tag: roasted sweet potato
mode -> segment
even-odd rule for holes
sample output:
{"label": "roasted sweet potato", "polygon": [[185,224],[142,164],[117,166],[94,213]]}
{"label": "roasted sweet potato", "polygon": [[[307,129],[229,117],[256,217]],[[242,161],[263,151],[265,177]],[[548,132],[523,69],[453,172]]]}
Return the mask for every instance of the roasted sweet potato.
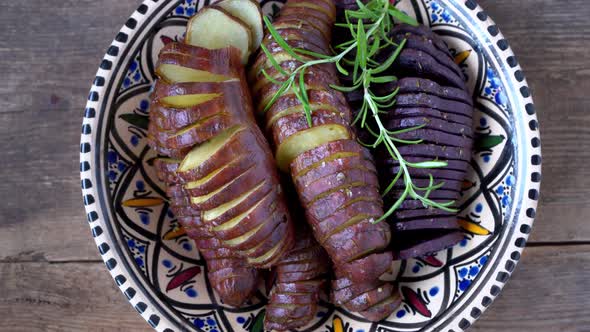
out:
{"label": "roasted sweet potato", "polygon": [[308,214],[309,217],[319,220],[325,220],[334,213],[354,204],[360,202],[374,202],[379,206],[381,201],[379,193],[374,186],[364,185],[366,186],[352,187],[344,188],[333,192],[323,197],[316,200],[307,206]]}
{"label": "roasted sweet potato", "polygon": [[[192,236],[207,262],[208,266],[208,277],[213,287],[217,292],[224,303],[234,306],[239,306],[251,297],[258,287],[259,275],[257,270],[247,265],[245,260],[223,247],[220,241],[213,237],[200,221],[199,211],[189,206],[180,203],[188,201],[188,196],[177,182],[169,181],[167,191],[173,199],[171,208],[183,225],[187,227],[189,236]],[[166,180],[175,180],[174,174],[168,174],[170,166],[161,163],[172,164],[173,162],[167,160],[156,162],[161,165],[157,168]]]}
{"label": "roasted sweet potato", "polygon": [[365,156],[366,154],[363,147],[353,140],[336,140],[327,143],[314,149],[309,150],[300,155],[291,165],[292,175],[297,176],[319,165],[324,162],[352,155]]}
{"label": "roasted sweet potato", "polygon": [[[349,108],[343,95],[329,86],[336,83],[335,66],[329,65],[332,69],[306,73],[303,83],[308,96],[313,96],[311,129],[292,91],[288,91],[270,109],[271,114],[261,114],[280,86],[260,76],[260,71],[272,66],[265,53],[260,52],[250,72],[249,79],[256,88],[254,94],[261,121],[269,128],[277,162],[283,171],[288,171],[295,180],[299,197],[304,206],[307,219],[313,230],[314,236],[326,250],[336,267],[347,264],[354,264],[342,268],[342,274],[352,274],[351,266],[357,266],[354,262],[374,253],[383,252],[388,245],[391,235],[388,223],[375,224],[371,222],[383,215],[382,201],[378,192],[378,182],[371,156],[356,140],[350,124],[351,118]],[[299,44],[304,49],[317,51],[323,49],[326,55],[330,49],[324,44],[327,31],[320,31],[326,26],[331,27],[335,18],[335,6],[331,1],[289,0],[274,24],[280,27],[279,32],[285,39],[306,42],[314,46]],[[264,42],[274,46],[272,51],[279,65],[288,62],[295,68],[299,64],[281,50],[280,45],[272,44],[272,36],[267,35]],[[281,278],[286,282],[296,278],[309,278],[309,271],[285,272]],[[378,279],[379,269],[372,271],[357,272],[354,279]],[[300,33],[292,20],[299,20],[304,28]],[[279,313],[278,308],[272,307],[273,314]],[[292,317],[282,308],[281,314]],[[353,198],[348,196],[354,193],[361,195]],[[314,202],[324,201],[325,207]],[[321,107],[329,103],[334,107]],[[360,280],[365,283],[376,280]],[[296,310],[297,306],[291,306],[290,310]],[[364,266],[368,271],[372,267]],[[283,329],[289,326],[280,325]]]}
{"label": "roasted sweet potato", "polygon": [[402,301],[401,297],[398,292],[394,292],[390,297],[378,303],[373,305],[366,310],[359,313],[360,314],[367,319],[371,321],[378,321],[382,320],[386,318],[401,305]]}
{"label": "roasted sweet potato", "polygon": [[377,280],[382,275],[390,270],[393,257],[392,252],[384,252],[370,255],[358,260],[337,266],[335,272],[336,276],[349,276],[349,279],[355,282],[366,280]]}
{"label": "roasted sweet potato", "polygon": [[[307,228],[302,225],[297,231],[295,246],[279,261],[274,269],[276,276],[275,282],[271,289],[265,319],[265,328],[268,330],[272,329],[280,331],[304,326],[315,316],[321,292],[325,283],[325,278],[329,270],[329,260],[326,254],[313,239]],[[301,307],[307,307],[308,311],[304,311]]]}
{"label": "roasted sweet potato", "polygon": [[[156,72],[164,78],[157,83],[151,96],[154,111],[150,123],[150,132],[156,145],[172,149],[187,148],[191,151],[183,150],[182,161],[175,171],[179,181],[190,195],[190,207],[198,210],[200,219],[212,236],[237,257],[245,257],[245,264],[257,267],[270,267],[293,245],[293,230],[280,187],[278,175],[268,145],[254,120],[249,92],[246,87],[244,69],[241,64],[242,57],[236,56],[236,51],[225,52],[221,50],[199,51],[193,46],[167,46],[162,53],[160,64],[169,67],[157,68]],[[228,55],[228,59],[204,58],[206,54]],[[215,241],[201,238],[202,245],[213,246]],[[188,211],[187,202],[174,198],[178,203],[182,203],[182,211]],[[220,272],[216,276],[220,278],[225,275]],[[195,36],[186,39],[194,41]]]}

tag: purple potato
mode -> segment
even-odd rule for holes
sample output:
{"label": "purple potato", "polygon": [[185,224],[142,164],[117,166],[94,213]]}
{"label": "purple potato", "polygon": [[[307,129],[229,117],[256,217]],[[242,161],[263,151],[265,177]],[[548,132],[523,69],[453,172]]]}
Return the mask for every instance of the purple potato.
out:
{"label": "purple potato", "polygon": [[[393,66],[390,70],[402,77],[415,76],[431,79],[442,85],[448,85],[465,90],[466,90],[465,81],[451,70],[437,62],[435,58],[424,52],[412,49],[404,49],[400,53]],[[387,53],[378,56],[376,60],[385,60]]]}
{"label": "purple potato", "polygon": [[409,34],[403,35],[396,35],[393,40],[399,43],[404,39],[406,39],[406,43],[404,47],[409,49],[413,49],[424,52],[428,54],[433,57],[436,61],[450,70],[456,74],[461,79],[465,80],[464,74],[456,63],[446,54],[434,46],[434,44],[427,37]]}
{"label": "purple potato", "polygon": [[[439,180],[434,177],[434,184],[440,183],[444,181],[444,186],[440,189],[456,191],[460,191],[462,184],[462,180]],[[429,179],[417,178],[412,178],[412,182],[417,186],[423,188],[429,186]],[[393,188],[405,188],[405,184],[401,181],[398,181]]]}
{"label": "purple potato", "polygon": [[421,143],[428,143],[437,144],[446,147],[457,147],[464,148],[470,151],[473,143],[473,141],[470,137],[455,135],[436,130],[428,129],[418,129],[407,132],[394,135],[396,138],[411,141],[423,140]]}
{"label": "purple potato", "polygon": [[[462,172],[466,171],[469,166],[469,162],[462,160],[451,160],[443,158],[436,159],[440,161],[445,161],[448,165],[443,169],[448,170],[460,171]],[[408,156],[404,155],[404,158],[407,162],[416,163],[427,161],[431,161],[437,158],[436,157],[420,156]],[[386,160],[378,160],[380,165],[387,165],[395,167],[399,166],[398,162],[390,158]]]}
{"label": "purple potato", "polygon": [[[442,232],[438,231],[432,233],[428,238],[426,232],[422,231],[416,231],[414,232],[400,232],[396,234],[407,239],[403,242],[397,252],[400,259],[406,259],[427,256],[450,247],[462,240],[464,236],[461,231]],[[415,233],[413,237],[407,233]]]}
{"label": "purple potato", "polygon": [[396,111],[393,111],[394,116],[387,121],[386,127],[390,130],[404,129],[419,126],[423,126],[422,129],[433,129],[457,135],[466,136],[472,138],[473,136],[473,131],[470,125],[468,126],[449,122],[441,119],[431,118],[426,116],[412,117],[403,116],[399,118],[395,116]]}
{"label": "purple potato", "polygon": [[[440,189],[433,191],[429,194],[428,198],[433,200],[442,199],[446,200],[451,201],[459,199],[460,193],[457,191],[448,190],[444,189]],[[403,191],[397,190],[393,190],[385,196],[385,200],[392,201],[392,198],[395,202],[395,200],[400,197]],[[388,206],[385,206],[386,211]]]}
{"label": "purple potato", "polygon": [[423,93],[416,93],[412,94],[400,94],[396,96],[396,106],[413,107],[427,107],[446,112],[462,115],[471,118],[473,117],[474,109],[472,106],[461,102],[443,99],[439,97]]}
{"label": "purple potato", "polygon": [[[394,221],[392,224],[392,228],[397,232],[409,231],[430,230],[459,230],[459,226],[457,222],[457,218],[454,216],[440,216],[428,218],[428,217],[417,219],[410,220],[406,221]],[[416,211],[414,210],[407,210],[410,211]]]}
{"label": "purple potato", "polygon": [[[398,211],[409,210],[419,209],[423,209],[425,208],[421,200],[408,199],[403,202],[398,209]],[[449,201],[449,199],[430,199],[435,202],[440,203],[445,203]],[[455,199],[457,198],[453,198],[453,200]]]}
{"label": "purple potato", "polygon": [[[436,168],[432,169],[416,168],[409,168],[410,175],[414,178],[427,178],[432,174],[433,178],[439,182],[442,180],[457,180],[462,181],[466,176],[466,171],[462,171],[450,170],[446,168]],[[389,174],[394,175],[400,170],[399,166],[395,166],[389,169]]]}
{"label": "purple potato", "polygon": [[473,122],[472,117],[458,114],[441,111],[433,108],[427,107],[414,107],[396,106],[393,112],[393,117],[400,117],[425,116],[431,118],[435,118],[448,121],[451,123],[456,123],[471,127]]}
{"label": "purple potato", "polygon": [[418,93],[422,92],[437,96],[442,98],[460,101],[473,106],[473,100],[467,91],[453,87],[441,86],[434,81],[422,78],[410,77],[405,77],[400,79],[397,83],[401,93]]}
{"label": "purple potato", "polygon": [[432,144],[417,144],[415,145],[410,145],[400,146],[398,150],[402,156],[407,157],[424,157],[437,158],[441,160],[462,160],[468,162],[471,160],[471,155],[470,150],[462,147],[448,147]]}
{"label": "purple potato", "polygon": [[433,207],[426,208],[422,208],[410,210],[396,210],[394,214],[394,221],[402,221],[412,219],[429,219],[441,217],[450,217],[456,215],[456,213],[447,211]]}
{"label": "purple potato", "polygon": [[437,34],[428,27],[424,25],[413,26],[406,24],[399,24],[394,27],[390,32],[397,35],[414,35],[426,37],[431,43],[437,47],[437,49],[445,54],[450,58],[454,60],[453,56],[451,54],[447,45],[438,34]]}

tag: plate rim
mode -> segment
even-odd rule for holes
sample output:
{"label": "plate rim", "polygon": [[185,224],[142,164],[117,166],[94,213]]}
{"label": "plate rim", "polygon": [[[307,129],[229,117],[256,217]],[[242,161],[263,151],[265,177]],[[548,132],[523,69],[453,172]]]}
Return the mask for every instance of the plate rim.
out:
{"label": "plate rim", "polygon": [[[83,201],[91,231],[102,259],[118,287],[130,303],[153,328],[159,331],[172,331],[159,322],[164,320],[182,330],[182,323],[167,313],[165,308],[154,299],[127,266],[128,262],[121,255],[119,246],[101,227],[107,226],[99,215],[103,209],[94,197],[103,197],[92,184],[97,184],[93,167],[97,166],[95,155],[101,149],[96,140],[97,122],[96,118],[97,112],[101,111],[102,96],[106,89],[105,83],[114,73],[111,69],[113,63],[122,59],[121,51],[129,47],[128,38],[136,34],[136,24],[164,8],[177,6],[183,0],[173,0],[156,3],[152,0],[144,0],[130,16],[111,43],[100,64],[89,94],[84,113],[80,146],[80,172]],[[509,72],[512,76],[506,78],[520,91],[510,90],[525,108],[512,110],[513,112],[522,111],[521,116],[514,116],[528,123],[523,134],[529,146],[523,149],[530,152],[530,158],[520,162],[526,171],[521,185],[525,190],[520,205],[524,211],[515,211],[513,228],[520,224],[519,235],[513,235],[514,242],[507,245],[513,247],[509,259],[506,253],[498,258],[498,263],[506,264],[489,272],[491,274],[498,272],[495,285],[489,281],[482,283],[480,287],[488,286],[484,296],[482,291],[471,294],[472,299],[481,298],[481,303],[467,303],[451,315],[446,321],[456,329],[464,330],[470,327],[493,302],[509,279],[517,264],[530,234],[536,213],[542,173],[541,143],[539,126],[533,101],[526,78],[508,42],[488,14],[473,0],[460,1],[438,0],[452,7],[464,6],[468,15],[496,45],[492,47],[502,53],[502,58],[497,60],[503,70]],[[113,249],[109,244],[118,247]]]}

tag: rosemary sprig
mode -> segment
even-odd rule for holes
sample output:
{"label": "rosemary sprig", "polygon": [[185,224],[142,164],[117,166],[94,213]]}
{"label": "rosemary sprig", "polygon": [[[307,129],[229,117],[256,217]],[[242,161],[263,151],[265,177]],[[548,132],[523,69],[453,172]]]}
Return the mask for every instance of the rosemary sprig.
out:
{"label": "rosemary sprig", "polygon": [[[393,159],[399,163],[398,171],[382,193],[383,197],[390,192],[401,179],[405,186],[401,194],[391,207],[375,222],[379,222],[389,217],[408,197],[422,202],[424,206],[455,212],[451,206],[456,202],[452,201],[441,203],[429,199],[430,194],[443,186],[445,182],[436,184],[432,175],[429,175],[429,185],[425,188],[416,186],[409,172],[409,168],[435,169],[448,166],[446,162],[436,160],[414,163],[406,161],[400,153],[396,144],[420,144],[421,140],[400,140],[396,135],[421,128],[425,125],[394,131],[387,130],[379,114],[385,114],[395,103],[398,89],[385,96],[377,96],[371,89],[372,85],[395,81],[397,77],[389,75],[378,75],[389,71],[405,45],[405,40],[398,44],[389,38],[389,33],[395,22],[417,25],[416,21],[399,10],[387,0],[373,0],[365,4],[357,0],[358,10],[345,12],[346,23],[337,25],[349,29],[352,39],[334,47],[338,54],[331,56],[291,47],[275,29],[269,19],[265,17],[264,21],[270,34],[282,49],[296,60],[303,64],[287,73],[276,61],[266,47],[261,47],[280,77],[271,77],[262,69],[263,74],[272,82],[281,86],[264,107],[266,112],[283,93],[292,89],[302,105],[309,126],[312,126],[312,111],[307,95],[305,83],[305,70],[313,66],[333,62],[339,72],[346,76],[352,76],[352,86],[331,85],[334,89],[344,92],[359,90],[363,91],[363,103],[353,121],[353,125],[360,122],[360,126],[375,138],[373,143],[359,142],[365,146],[375,149],[383,145]],[[387,59],[380,63],[373,58],[380,50],[392,46],[396,48]],[[371,128],[367,120],[371,117],[376,128]],[[303,57],[314,57],[308,61]]]}

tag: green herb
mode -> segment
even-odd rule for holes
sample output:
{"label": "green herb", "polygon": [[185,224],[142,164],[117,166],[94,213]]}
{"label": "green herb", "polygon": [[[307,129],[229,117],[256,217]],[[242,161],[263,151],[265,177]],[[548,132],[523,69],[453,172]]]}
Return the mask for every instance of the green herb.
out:
{"label": "green herb", "polygon": [[[374,142],[359,142],[365,146],[375,149],[383,145],[390,155],[399,165],[397,173],[382,193],[383,196],[388,195],[399,181],[403,181],[405,186],[400,196],[390,208],[375,222],[379,222],[387,218],[408,198],[421,201],[424,206],[455,212],[452,206],[454,201],[442,203],[435,202],[428,198],[432,192],[442,187],[444,183],[435,184],[433,176],[429,175],[429,186],[420,188],[414,183],[409,171],[410,167],[428,169],[446,167],[446,162],[436,160],[414,163],[406,161],[400,153],[396,144],[420,144],[422,140],[404,140],[395,136],[403,133],[422,128],[424,125],[393,131],[388,130],[382,122],[380,114],[386,114],[388,109],[395,105],[398,89],[385,96],[376,96],[371,89],[372,85],[395,81],[397,77],[390,75],[379,75],[390,70],[405,45],[406,39],[398,44],[388,37],[395,22],[417,25],[416,21],[399,10],[387,0],[372,0],[365,4],[357,0],[358,10],[345,12],[346,23],[336,25],[349,29],[352,39],[334,47],[337,53],[331,56],[310,51],[293,48],[285,41],[272,25],[269,19],[265,17],[264,21],[270,33],[277,43],[287,53],[302,64],[289,73],[284,72],[268,50],[263,46],[263,50],[272,64],[282,76],[279,89],[263,109],[268,110],[284,92],[293,87],[294,93],[302,105],[309,126],[312,126],[312,112],[306,90],[305,70],[313,66],[330,63],[334,64],[340,73],[347,76],[352,75],[352,86],[331,85],[334,89],[344,92],[363,90],[363,103],[352,124],[360,123],[360,127],[364,129],[374,137]],[[392,46],[396,48],[384,62],[379,62],[373,58],[381,49]],[[368,121],[371,117],[376,128],[371,128]],[[312,57],[310,61],[301,56]],[[272,78],[272,83],[281,79]]]}

